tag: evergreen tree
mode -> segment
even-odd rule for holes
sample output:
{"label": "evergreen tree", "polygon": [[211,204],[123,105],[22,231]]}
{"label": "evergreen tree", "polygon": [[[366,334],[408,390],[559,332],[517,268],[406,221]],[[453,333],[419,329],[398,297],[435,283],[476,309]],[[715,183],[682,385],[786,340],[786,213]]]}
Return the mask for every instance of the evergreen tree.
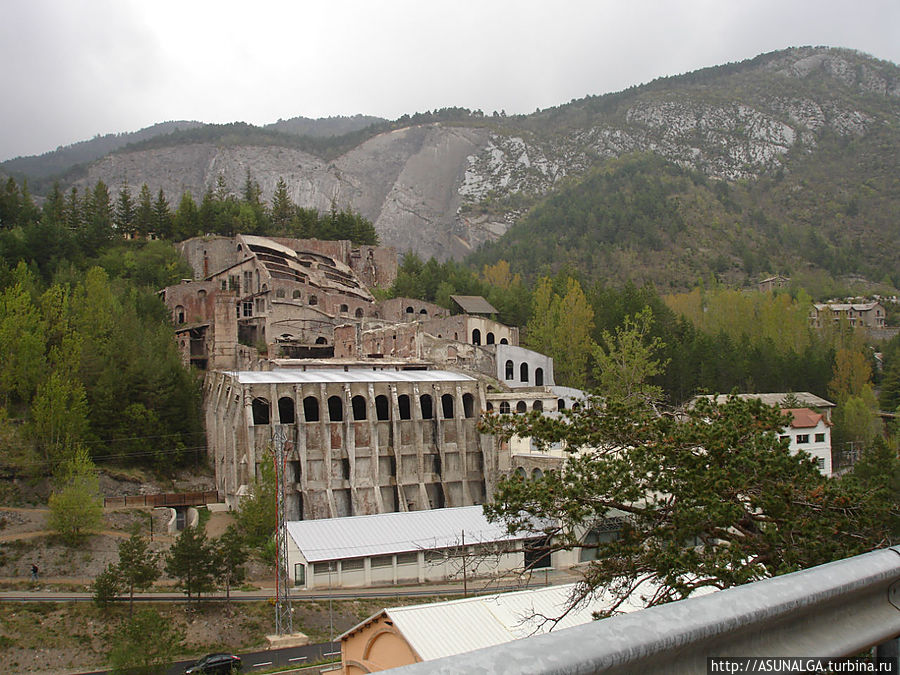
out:
{"label": "evergreen tree", "polygon": [[134,528],[129,538],[118,543],[118,553],[119,559],[115,569],[119,582],[129,593],[129,614],[133,615],[133,600],[135,590],[146,590],[158,579],[161,573],[159,568],[160,556],[151,550],[147,541],[140,535],[138,528]]}
{"label": "evergreen tree", "polygon": [[114,222],[117,232],[121,235],[129,235],[134,234],[136,227],[136,207],[130,191],[131,190],[126,180],[120,188],[116,202]]}
{"label": "evergreen tree", "polygon": [[153,204],[153,214],[151,231],[156,233],[160,238],[171,239],[174,235],[173,220],[168,201],[165,196],[163,189],[161,187]]}
{"label": "evergreen tree", "polygon": [[249,556],[244,537],[232,523],[226,530],[214,543],[214,548],[216,559],[216,577],[225,588],[226,594],[226,602],[230,601],[230,590],[233,585],[240,582],[244,579],[245,573],[243,566]]}
{"label": "evergreen tree", "polygon": [[166,558],[165,570],[168,575],[178,580],[177,586],[187,594],[189,602],[193,594],[199,599],[201,593],[212,589],[216,562],[212,549],[207,540],[205,532],[194,527],[185,527],[172,546]]}
{"label": "evergreen tree", "polygon": [[145,182],[141,187],[135,214],[135,231],[142,236],[147,236],[150,232],[154,230],[154,212],[151,194],[148,186]]}
{"label": "evergreen tree", "polygon": [[279,177],[272,200],[271,215],[272,224],[275,232],[282,235],[287,233],[294,214],[295,207],[289,196],[286,183],[282,177]]}
{"label": "evergreen tree", "polygon": [[108,659],[112,673],[126,675],[149,675],[166,672],[176,654],[183,649],[184,633],[153,609],[145,609],[128,619],[112,634],[108,655]]}

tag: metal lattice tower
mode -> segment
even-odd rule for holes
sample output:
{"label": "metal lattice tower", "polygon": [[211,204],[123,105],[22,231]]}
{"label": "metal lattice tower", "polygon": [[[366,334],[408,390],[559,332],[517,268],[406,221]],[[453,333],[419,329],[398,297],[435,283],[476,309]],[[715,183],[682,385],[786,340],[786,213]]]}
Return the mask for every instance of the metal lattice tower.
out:
{"label": "metal lattice tower", "polygon": [[285,449],[285,432],[280,425],[273,430],[276,495],[276,572],[275,631],[277,635],[293,634],[292,621],[292,613],[289,583],[287,545],[286,514],[285,479],[286,456]]}

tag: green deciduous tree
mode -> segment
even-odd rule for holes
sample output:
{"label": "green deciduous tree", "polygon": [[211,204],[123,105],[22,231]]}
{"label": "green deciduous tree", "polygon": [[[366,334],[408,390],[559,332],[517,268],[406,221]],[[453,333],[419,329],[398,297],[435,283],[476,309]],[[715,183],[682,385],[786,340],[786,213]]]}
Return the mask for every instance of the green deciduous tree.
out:
{"label": "green deciduous tree", "polygon": [[630,402],[636,399],[653,400],[662,397],[662,388],[650,384],[649,380],[663,372],[666,366],[657,356],[664,346],[660,338],[649,336],[653,319],[651,309],[647,307],[633,317],[626,317],[622,325],[616,329],[615,334],[605,331],[602,336],[602,344],[594,346],[593,354],[595,379],[598,383],[598,390],[604,398]]}
{"label": "green deciduous tree", "polygon": [[100,528],[103,521],[102,511],[103,507],[97,471],[86,450],[78,446],[72,454],[71,458],[63,462],[55,474],[54,481],[55,488],[49,499],[50,514],[48,518],[48,525],[59,534],[67,545],[77,545],[90,533]]}
{"label": "green deciduous tree", "polygon": [[242,498],[237,515],[237,521],[239,528],[248,546],[252,548],[261,549],[272,537],[275,530],[277,514],[275,488],[275,474],[274,465],[271,453],[267,453],[267,459],[259,465],[259,474],[252,487],[252,494]]}

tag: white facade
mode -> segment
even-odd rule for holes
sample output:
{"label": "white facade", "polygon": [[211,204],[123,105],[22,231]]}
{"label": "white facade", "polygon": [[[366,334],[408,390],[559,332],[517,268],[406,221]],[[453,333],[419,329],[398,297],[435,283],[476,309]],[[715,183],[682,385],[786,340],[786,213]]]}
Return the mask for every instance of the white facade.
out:
{"label": "white facade", "polygon": [[825,475],[832,475],[833,471],[831,445],[831,424],[823,415],[806,408],[788,409],[783,411],[785,415],[790,415],[792,419],[791,423],[782,431],[782,438],[788,438],[790,451],[794,454],[803,451],[812,456],[816,461],[819,471]]}

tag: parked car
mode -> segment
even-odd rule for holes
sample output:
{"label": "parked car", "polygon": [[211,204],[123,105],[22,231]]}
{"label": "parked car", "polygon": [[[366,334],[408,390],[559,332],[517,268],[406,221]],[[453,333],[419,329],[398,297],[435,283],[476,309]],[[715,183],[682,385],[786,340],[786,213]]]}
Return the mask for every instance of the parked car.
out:
{"label": "parked car", "polygon": [[225,653],[218,653],[207,655],[184,670],[186,675],[212,674],[220,674],[225,675],[240,671],[242,667],[241,659],[237,656]]}

